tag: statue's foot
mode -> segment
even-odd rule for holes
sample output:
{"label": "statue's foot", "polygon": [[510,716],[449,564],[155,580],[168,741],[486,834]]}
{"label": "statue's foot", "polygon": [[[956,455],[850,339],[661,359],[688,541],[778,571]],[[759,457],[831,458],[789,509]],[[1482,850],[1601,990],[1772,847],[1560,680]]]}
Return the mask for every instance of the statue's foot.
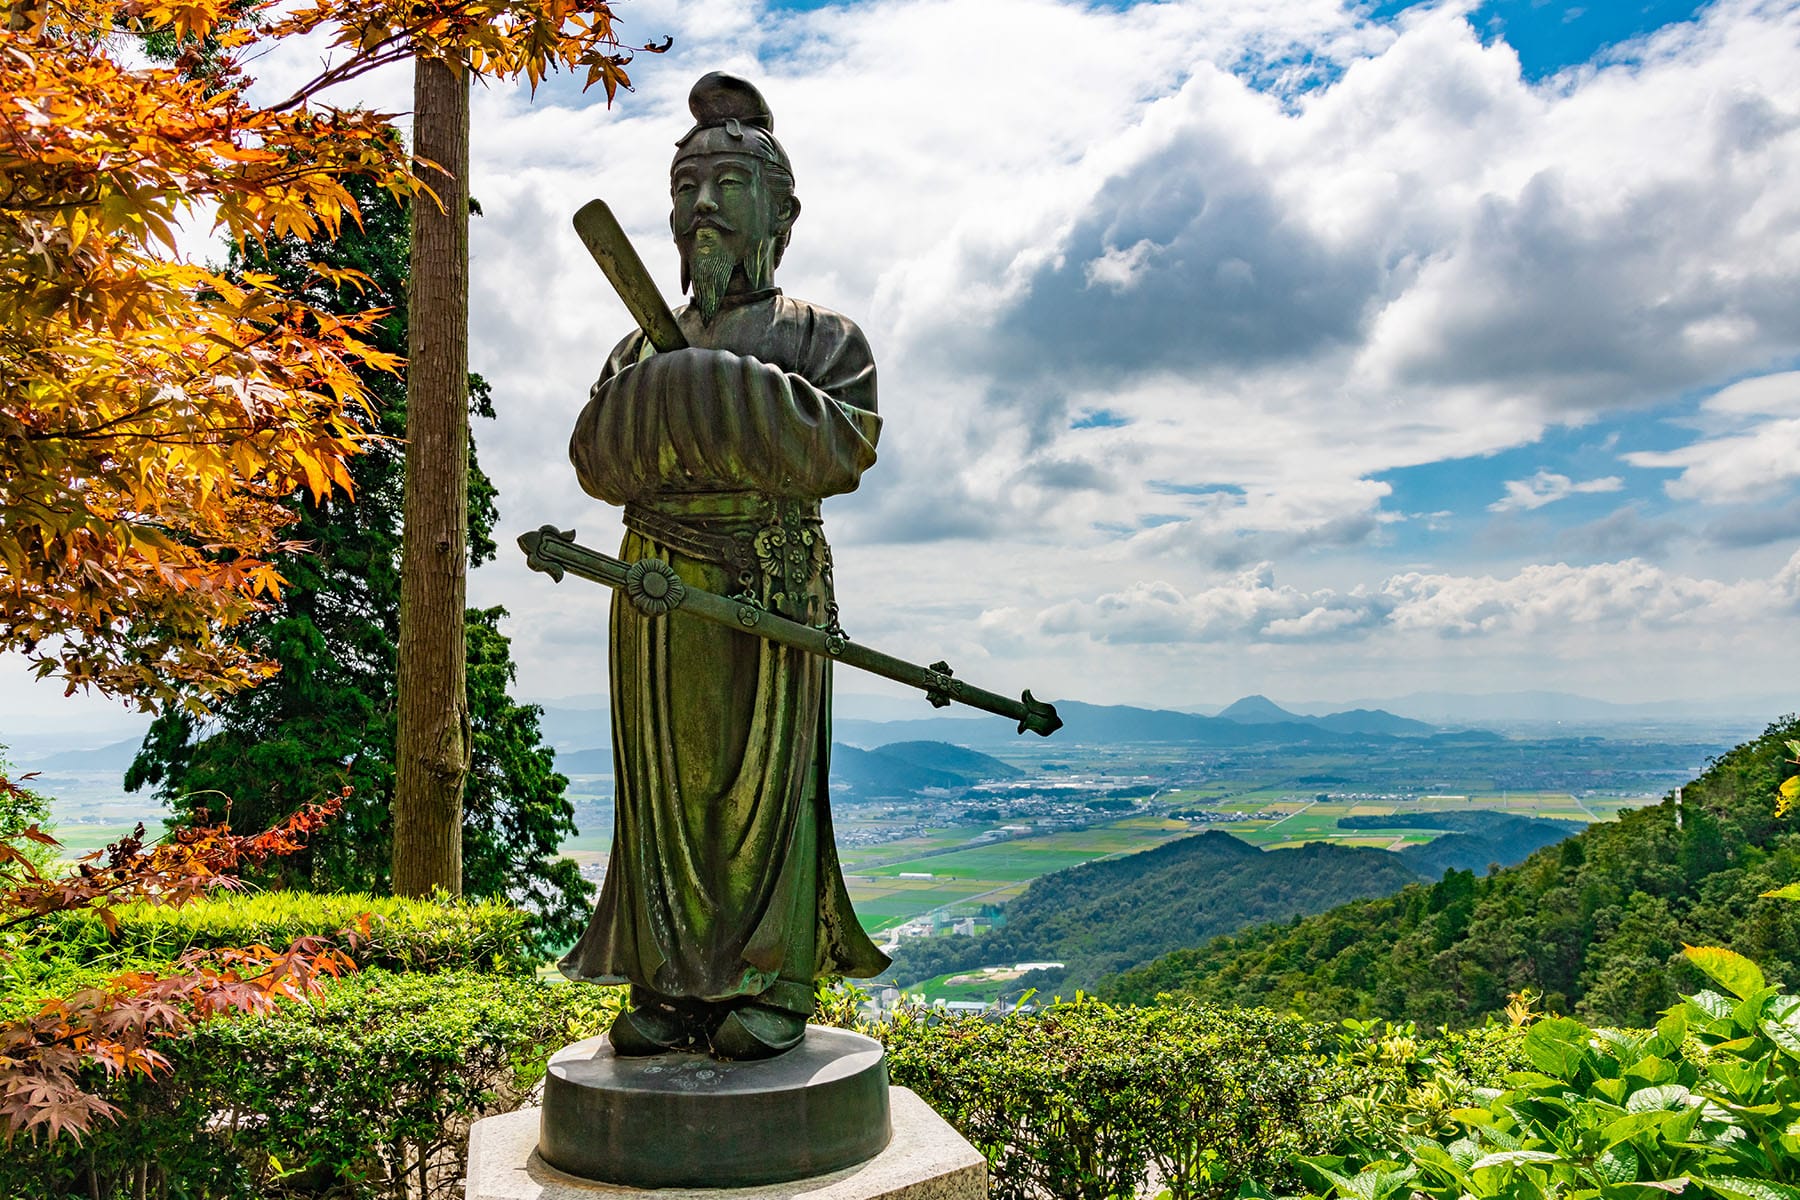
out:
{"label": "statue's foot", "polygon": [[732,1009],[708,1037],[714,1057],[726,1060],[739,1061],[771,1058],[791,1049],[804,1039],[806,1027],[805,1016],[774,1008],[751,1004]]}
{"label": "statue's foot", "polygon": [[615,1053],[627,1057],[651,1056],[680,1048],[692,1043],[694,1036],[688,1024],[678,1012],[663,1005],[644,1004],[622,1010],[611,1024],[608,1036]]}

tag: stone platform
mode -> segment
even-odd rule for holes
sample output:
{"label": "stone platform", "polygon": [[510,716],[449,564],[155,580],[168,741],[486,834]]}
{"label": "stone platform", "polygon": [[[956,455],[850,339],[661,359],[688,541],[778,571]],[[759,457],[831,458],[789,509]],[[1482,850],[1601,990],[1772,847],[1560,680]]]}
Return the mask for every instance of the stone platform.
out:
{"label": "stone platform", "polygon": [[918,1097],[907,1089],[893,1087],[889,1092],[892,1136],[885,1149],[866,1161],[831,1173],[774,1184],[739,1188],[642,1189],[592,1181],[565,1174],[545,1162],[537,1151],[541,1110],[526,1109],[477,1121],[471,1130],[464,1200],[803,1200],[986,1200],[987,1175],[985,1158]]}
{"label": "stone platform", "polygon": [[547,1164],[572,1176],[647,1189],[754,1186],[827,1174],[872,1158],[890,1141],[889,1089],[884,1051],[874,1039],[842,1029],[809,1025],[800,1044],[781,1055],[758,1061],[721,1061],[699,1051],[677,1051],[648,1056],[617,1056],[605,1034],[568,1046],[551,1057],[545,1078],[538,1152]]}

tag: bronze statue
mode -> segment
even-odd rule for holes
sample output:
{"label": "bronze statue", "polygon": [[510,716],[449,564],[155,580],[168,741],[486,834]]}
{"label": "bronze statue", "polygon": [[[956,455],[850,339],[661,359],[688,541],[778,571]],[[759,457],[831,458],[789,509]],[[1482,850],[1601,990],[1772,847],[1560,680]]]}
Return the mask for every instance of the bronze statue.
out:
{"label": "bronze statue", "polygon": [[[630,1004],[609,1030],[615,1052],[633,1056],[701,1045],[727,1060],[769,1057],[800,1043],[821,976],[873,977],[889,964],[855,919],[836,856],[828,799],[831,677],[829,659],[677,612],[618,593],[612,606],[609,647],[617,825],[604,888],[590,926],[560,967],[571,980],[631,984]],[[781,293],[772,280],[800,210],[789,162],[762,96],[744,80],[714,72],[697,82],[688,101],[697,124],[679,143],[671,170],[672,226],[691,302],[673,315],[678,337],[631,333],[612,351],[573,432],[571,455],[584,490],[625,510],[624,561],[661,560],[684,583],[836,635],[831,556],[819,521],[820,498],[853,490],[877,456],[876,371],[867,341],[852,320]],[[660,596],[673,585],[663,572],[650,582]]]}

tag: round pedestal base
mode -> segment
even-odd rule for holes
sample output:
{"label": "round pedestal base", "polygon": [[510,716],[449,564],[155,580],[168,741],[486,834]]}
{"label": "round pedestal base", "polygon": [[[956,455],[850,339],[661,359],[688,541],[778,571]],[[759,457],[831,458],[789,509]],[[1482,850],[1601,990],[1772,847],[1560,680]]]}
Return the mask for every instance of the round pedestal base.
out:
{"label": "round pedestal base", "polygon": [[638,1188],[724,1188],[776,1183],[832,1172],[873,1158],[891,1137],[887,1069],[881,1045],[869,1038],[842,1030],[809,1026],[803,1043],[776,1058],[752,1062],[720,1062],[700,1053],[676,1052],[647,1057],[618,1057],[604,1035],[568,1046],[551,1058],[546,1078],[538,1150],[545,1162],[571,1175]]}

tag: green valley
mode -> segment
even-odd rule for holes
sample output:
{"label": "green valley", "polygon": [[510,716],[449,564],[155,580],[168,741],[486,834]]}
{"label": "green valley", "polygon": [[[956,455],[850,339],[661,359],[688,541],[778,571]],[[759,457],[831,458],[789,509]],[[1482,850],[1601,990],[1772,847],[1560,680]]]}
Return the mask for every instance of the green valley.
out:
{"label": "green valley", "polygon": [[1800,879],[1800,817],[1775,812],[1774,791],[1788,772],[1786,741],[1800,736],[1800,721],[1790,717],[1716,760],[1703,774],[1661,801],[1534,854],[1524,864],[1483,877],[1464,871],[1381,898],[1360,901],[1284,926],[1268,925],[1171,954],[1107,982],[1102,993],[1120,1001],[1145,1002],[1167,994],[1226,1004],[1266,1004],[1324,1018],[1377,1016],[1429,1025],[1469,1026],[1503,1010],[1511,996],[1530,989],[1548,1008],[1618,1025],[1651,1026],[1681,991],[1702,986],[1703,978],[1682,955],[1683,944],[1722,945],[1757,960],[1775,981],[1800,979],[1800,914],[1763,894]]}

